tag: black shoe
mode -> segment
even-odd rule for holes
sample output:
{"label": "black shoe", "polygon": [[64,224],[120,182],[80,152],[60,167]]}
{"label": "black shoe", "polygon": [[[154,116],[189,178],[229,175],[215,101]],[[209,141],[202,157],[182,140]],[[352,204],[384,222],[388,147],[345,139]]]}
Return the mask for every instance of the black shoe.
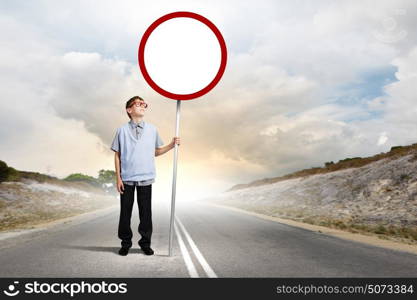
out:
{"label": "black shoe", "polygon": [[119,254],[123,256],[126,256],[128,253],[130,248],[125,247],[121,247],[119,251]]}
{"label": "black shoe", "polygon": [[153,249],[150,247],[141,247],[142,251],[147,255],[153,255],[154,253]]}

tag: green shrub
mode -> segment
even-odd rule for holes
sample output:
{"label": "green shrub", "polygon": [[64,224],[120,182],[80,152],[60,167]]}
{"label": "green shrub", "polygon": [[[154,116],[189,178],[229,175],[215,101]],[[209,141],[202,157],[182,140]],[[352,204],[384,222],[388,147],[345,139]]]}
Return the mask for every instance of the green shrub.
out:
{"label": "green shrub", "polygon": [[0,182],[6,181],[8,177],[9,173],[9,168],[5,162],[0,160]]}
{"label": "green shrub", "polygon": [[387,232],[386,228],[382,225],[378,225],[380,226],[377,226],[374,230],[375,233],[379,234],[383,234],[387,233]]}
{"label": "green shrub", "polygon": [[72,174],[71,174],[65,178],[63,180],[71,182],[77,182],[75,181],[81,182],[85,182],[95,186],[100,186],[100,182],[95,178],[91,176],[80,173],[74,173]]}
{"label": "green shrub", "polygon": [[8,166],[5,162],[0,160],[0,182],[9,181],[15,181],[19,180],[20,176],[20,172],[17,170],[13,168]]}

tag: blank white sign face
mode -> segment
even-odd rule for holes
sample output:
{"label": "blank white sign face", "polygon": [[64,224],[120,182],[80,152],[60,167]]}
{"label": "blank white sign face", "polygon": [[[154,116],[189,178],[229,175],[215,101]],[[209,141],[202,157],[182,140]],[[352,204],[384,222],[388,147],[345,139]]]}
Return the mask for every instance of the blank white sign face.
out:
{"label": "blank white sign face", "polygon": [[200,21],[190,18],[180,17],[168,20],[156,27],[147,40],[144,53],[144,59],[146,68],[153,81],[161,88],[169,92],[177,94],[192,94],[206,87],[215,77],[219,69],[221,61],[221,49],[218,41],[215,35],[209,27]]}

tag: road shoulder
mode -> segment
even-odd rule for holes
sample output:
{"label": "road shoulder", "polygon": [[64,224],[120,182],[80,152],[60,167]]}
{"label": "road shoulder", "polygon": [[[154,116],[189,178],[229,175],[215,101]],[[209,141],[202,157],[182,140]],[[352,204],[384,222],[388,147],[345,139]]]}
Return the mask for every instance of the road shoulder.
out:
{"label": "road shoulder", "polygon": [[59,219],[38,224],[30,226],[33,228],[27,229],[16,229],[4,232],[0,232],[0,240],[1,244],[0,248],[6,248],[16,244],[18,241],[22,241],[29,240],[33,238],[41,235],[51,230],[58,228],[62,229],[62,228],[66,226],[70,226],[83,223],[96,218],[110,213],[119,207],[119,204],[83,213],[77,215]]}
{"label": "road shoulder", "polygon": [[372,235],[365,235],[357,233],[353,233],[337,229],[316,225],[310,224],[282,218],[265,215],[257,213],[234,207],[206,202],[199,202],[199,204],[213,206],[223,208],[242,213],[258,217],[262,219],[268,220],[288,225],[305,229],[324,234],[348,240],[385,248],[393,250],[402,251],[409,252],[407,253],[417,254],[417,245],[410,245],[388,240],[384,240]]}

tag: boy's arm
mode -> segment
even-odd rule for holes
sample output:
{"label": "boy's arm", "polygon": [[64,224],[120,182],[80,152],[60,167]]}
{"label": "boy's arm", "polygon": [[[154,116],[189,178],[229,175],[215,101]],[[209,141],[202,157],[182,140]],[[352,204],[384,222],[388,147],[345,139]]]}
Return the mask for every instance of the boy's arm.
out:
{"label": "boy's arm", "polygon": [[156,148],[155,149],[155,156],[158,156],[163,154],[170,150],[174,147],[174,145],[171,141],[171,143],[164,147]]}
{"label": "boy's arm", "polygon": [[114,158],[115,163],[116,179],[122,178],[121,177],[120,172],[121,168],[120,159],[120,154],[119,137],[119,133],[120,129],[117,129],[116,133],[113,140],[112,144],[110,148],[115,154],[115,160]]}
{"label": "boy's arm", "polygon": [[116,151],[114,151],[115,153],[115,162],[116,176],[117,180],[116,185],[117,191],[121,194],[123,194],[124,190],[124,186],[123,182],[121,178],[120,171],[120,153]]}
{"label": "boy's arm", "polygon": [[121,181],[120,168],[120,153],[116,151],[114,151],[115,153],[115,167],[116,175],[116,179],[120,179]]}
{"label": "boy's arm", "polygon": [[164,147],[156,147],[155,150],[155,156],[157,156],[161,155],[174,148],[176,143],[177,144],[180,145],[180,138],[178,137],[174,137],[171,142],[171,143]]}

